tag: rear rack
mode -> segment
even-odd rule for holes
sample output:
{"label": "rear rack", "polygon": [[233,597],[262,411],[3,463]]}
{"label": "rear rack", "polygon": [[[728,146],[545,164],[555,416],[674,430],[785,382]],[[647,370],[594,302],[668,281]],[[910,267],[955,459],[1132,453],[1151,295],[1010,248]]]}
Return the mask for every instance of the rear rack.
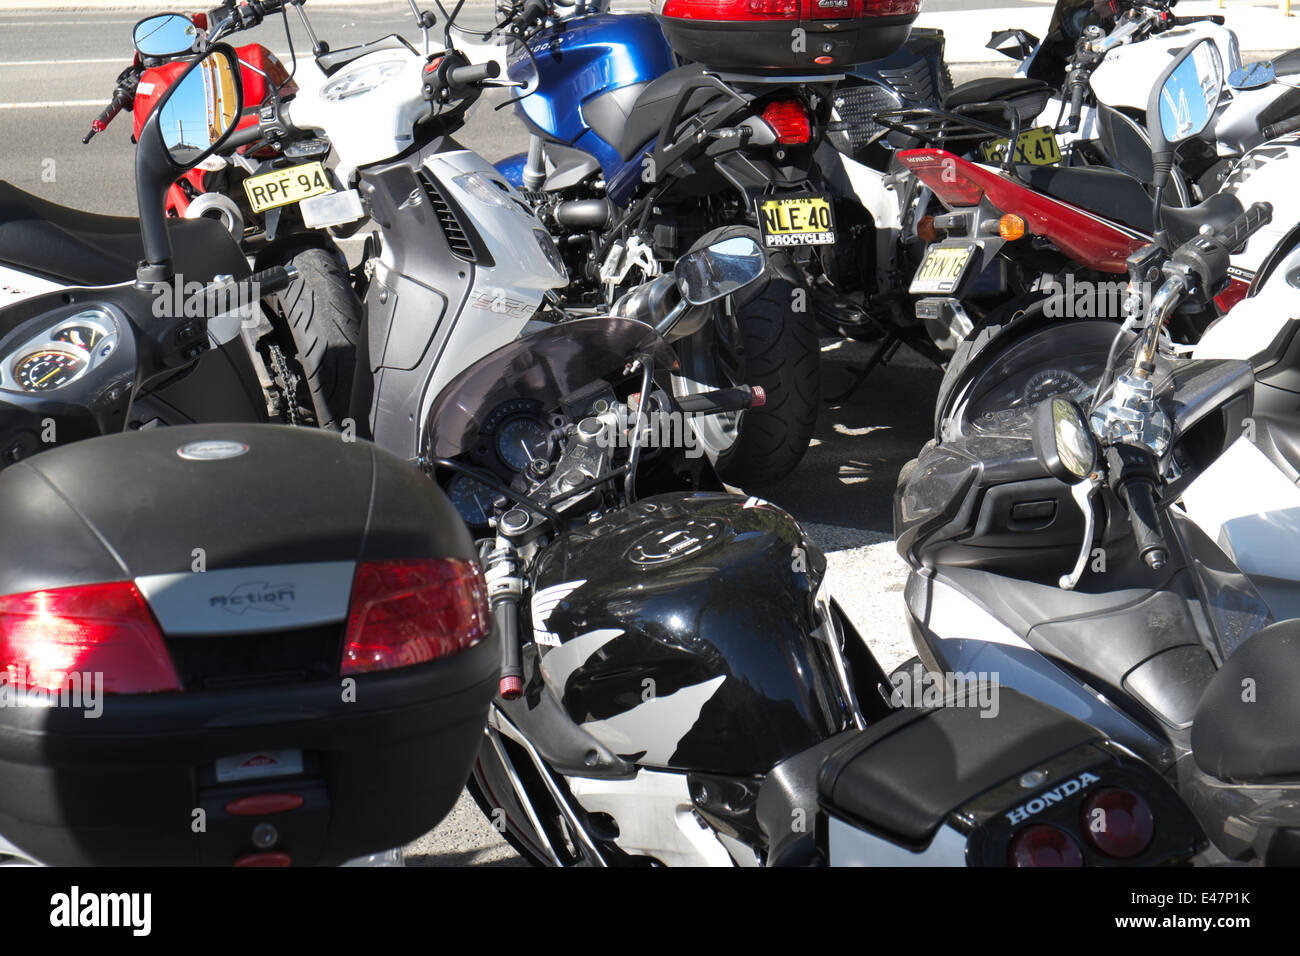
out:
{"label": "rear rack", "polygon": [[[1011,103],[1004,101],[990,101],[963,105],[949,109],[928,107],[906,108],[883,111],[876,114],[875,121],[883,126],[922,140],[928,145],[960,154],[991,138],[1008,138],[1009,144],[1000,164],[1005,172],[1015,175],[1014,146],[1021,131],[1020,115]],[[1003,127],[966,114],[999,110],[1009,122],[1009,126]]]}

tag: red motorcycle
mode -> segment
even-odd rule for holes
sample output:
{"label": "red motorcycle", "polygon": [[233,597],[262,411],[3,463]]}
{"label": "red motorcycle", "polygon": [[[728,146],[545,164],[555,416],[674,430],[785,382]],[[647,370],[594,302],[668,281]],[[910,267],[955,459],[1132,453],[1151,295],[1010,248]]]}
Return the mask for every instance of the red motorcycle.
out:
{"label": "red motorcycle", "polygon": [[[254,43],[237,47],[245,111],[221,152],[181,175],[168,190],[165,210],[170,218],[216,218],[236,239],[256,270],[292,264],[300,276],[287,290],[263,300],[264,322],[243,331],[274,417],[290,423],[339,428],[349,406],[362,311],[345,258],[335,240],[339,233],[310,226],[296,206],[302,195],[266,197],[266,190],[253,188],[287,167],[310,162],[318,193],[340,188],[326,164],[331,145],[323,139],[294,143],[288,156],[272,132],[259,125],[258,106],[294,95],[298,89],[285,65],[265,46]],[[227,33],[259,23],[268,4],[237,4],[233,1],[208,13],[155,15],[139,21],[132,32],[137,54],[120,76],[108,105],[93,122],[83,144],[104,130],[123,109],[133,114],[133,143],[155,105],[204,47]]]}
{"label": "red motorcycle", "polygon": [[[1135,286],[1130,275],[1134,254],[1147,247],[1154,235],[1152,198],[1141,183],[1119,171],[1103,167],[1020,166],[1010,170],[970,161],[940,148],[902,150],[897,158],[934,196],[946,210],[920,220],[917,232],[928,244],[908,291],[915,299],[916,311],[936,341],[944,337],[955,345],[936,401],[936,433],[979,356],[995,354],[988,346],[1050,322],[1068,318],[1121,320],[1125,296],[1142,293],[1142,280]],[[1192,207],[1164,207],[1161,227],[1174,243],[1185,242],[1205,223],[1216,227],[1242,214],[1242,203],[1225,190]],[[1208,324],[1246,295],[1250,277],[1232,274],[1209,310],[1177,314],[1169,326],[1176,340],[1196,342]]]}

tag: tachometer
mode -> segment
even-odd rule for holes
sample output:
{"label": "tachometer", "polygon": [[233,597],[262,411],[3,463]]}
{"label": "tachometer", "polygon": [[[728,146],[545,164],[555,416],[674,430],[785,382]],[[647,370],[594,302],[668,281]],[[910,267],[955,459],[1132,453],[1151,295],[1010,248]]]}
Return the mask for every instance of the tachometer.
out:
{"label": "tachometer", "polygon": [[464,521],[472,527],[488,526],[491,515],[492,490],[481,482],[467,475],[458,474],[452,480],[447,489],[450,499]]}
{"label": "tachometer", "polygon": [[505,422],[497,431],[496,440],[497,453],[505,464],[516,471],[523,471],[534,458],[546,457],[548,433],[547,428],[540,422],[532,418],[520,417]]}
{"label": "tachometer", "polygon": [[89,365],[89,358],[85,354],[58,348],[43,348],[32,352],[18,360],[13,367],[14,378],[21,388],[28,391],[43,391],[58,388],[72,381]]}
{"label": "tachometer", "polygon": [[1025,385],[1023,393],[1024,400],[1028,405],[1033,405],[1052,397],[1062,396],[1076,397],[1088,388],[1086,382],[1077,375],[1062,369],[1046,369],[1034,374]]}
{"label": "tachometer", "polygon": [[90,352],[104,337],[104,332],[99,328],[86,324],[77,324],[63,327],[50,338],[55,341],[62,342],[76,346]]}

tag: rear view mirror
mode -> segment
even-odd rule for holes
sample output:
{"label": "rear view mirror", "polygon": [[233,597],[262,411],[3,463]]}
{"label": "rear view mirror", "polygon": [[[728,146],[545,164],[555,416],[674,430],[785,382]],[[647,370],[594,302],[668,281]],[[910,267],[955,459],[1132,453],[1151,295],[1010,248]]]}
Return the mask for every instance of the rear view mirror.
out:
{"label": "rear view mirror", "polygon": [[1164,146],[1171,146],[1200,134],[1209,126],[1220,98],[1223,84],[1222,62],[1216,46],[1209,38],[1203,38],[1183,50],[1163,75],[1148,104],[1148,127],[1155,141],[1158,137]]}
{"label": "rear view mirror", "polygon": [[158,109],[160,115],[159,128],[169,156],[177,166],[189,168],[207,156],[225,137],[235,125],[240,114],[240,92],[235,64],[224,52],[216,51],[198,62],[197,69],[191,69],[172,87]]}
{"label": "rear view mirror", "polygon": [[1097,445],[1082,409],[1073,401],[1062,398],[1051,398],[1039,404],[1033,412],[1033,447],[1040,462],[1050,475],[1073,485],[1087,478],[1095,468],[1098,454]]}
{"label": "rear view mirror", "polygon": [[1240,67],[1230,73],[1227,80],[1228,85],[1234,90],[1247,91],[1262,88],[1271,84],[1276,80],[1276,71],[1272,60],[1263,60]]}
{"label": "rear view mirror", "polygon": [[738,236],[715,243],[704,249],[689,253],[677,260],[674,271],[683,299],[691,306],[707,305],[725,298],[756,282],[764,274],[765,256],[759,244],[747,236]]}
{"label": "rear view mirror", "polygon": [[143,19],[136,24],[133,33],[134,46],[140,54],[147,57],[165,57],[178,56],[193,51],[195,42],[199,35],[199,28],[187,17],[176,14],[164,14]]}
{"label": "rear view mirror", "polygon": [[217,150],[235,128],[242,110],[242,91],[233,48],[220,44],[190,64],[177,80],[168,88],[149,115],[139,134],[135,163],[137,201],[146,258],[137,271],[137,282],[151,284],[171,279],[171,251],[164,212],[165,193],[178,176]]}

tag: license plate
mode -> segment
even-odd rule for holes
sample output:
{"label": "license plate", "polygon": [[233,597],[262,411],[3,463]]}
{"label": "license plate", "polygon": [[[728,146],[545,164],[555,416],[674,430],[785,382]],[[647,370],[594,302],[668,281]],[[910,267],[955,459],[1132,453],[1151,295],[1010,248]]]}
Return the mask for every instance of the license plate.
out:
{"label": "license plate", "polygon": [[217,781],[223,782],[298,774],[303,772],[303,758],[301,750],[274,749],[254,752],[220,758],[215,761],[215,770]]}
{"label": "license plate", "polygon": [[810,245],[826,245],[835,243],[835,232],[833,214],[829,198],[824,195],[815,194],[758,200],[758,209],[760,229],[766,248]]}
{"label": "license plate", "polygon": [[970,261],[974,246],[948,246],[929,249],[925,259],[915,275],[908,292],[915,294],[951,293],[958,287]]}
{"label": "license plate", "polygon": [[247,178],[244,182],[244,188],[253,210],[259,212],[294,203],[304,199],[334,191],[324,166],[321,162],[312,162]]}
{"label": "license plate", "polygon": [[[1018,137],[1015,158],[1016,163],[1042,166],[1055,164],[1062,158],[1053,130],[1048,127],[1039,127],[1020,133]],[[1000,163],[1004,158],[1009,140],[1008,136],[982,143],[979,149],[981,157],[985,162]]]}

